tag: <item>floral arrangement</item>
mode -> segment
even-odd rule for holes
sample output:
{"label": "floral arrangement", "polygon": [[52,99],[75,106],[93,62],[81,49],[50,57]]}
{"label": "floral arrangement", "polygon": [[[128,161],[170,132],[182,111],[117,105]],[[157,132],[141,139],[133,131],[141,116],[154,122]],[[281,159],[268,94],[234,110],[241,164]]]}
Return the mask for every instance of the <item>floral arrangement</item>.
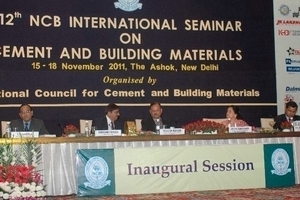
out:
{"label": "floral arrangement", "polygon": [[223,124],[212,121],[210,121],[206,120],[206,121],[199,120],[188,124],[182,127],[184,128],[186,132],[206,132],[211,133],[215,131],[220,134],[220,133],[224,133],[226,132],[226,128]]}
{"label": "floral arrangement", "polygon": [[64,130],[64,134],[67,135],[71,134],[75,134],[79,133],[79,129],[74,125],[72,124],[65,126]]}
{"label": "floral arrangement", "polygon": [[26,140],[25,142],[21,142],[21,144],[14,147],[13,144],[9,143],[0,144],[0,199],[23,200],[36,200],[45,199],[46,192],[43,183],[42,177],[37,168],[41,161],[41,147],[37,143],[32,140]]}
{"label": "floral arrangement", "polygon": [[286,121],[285,121],[281,123],[281,128],[284,129],[291,129],[292,128],[292,124],[290,122]]}

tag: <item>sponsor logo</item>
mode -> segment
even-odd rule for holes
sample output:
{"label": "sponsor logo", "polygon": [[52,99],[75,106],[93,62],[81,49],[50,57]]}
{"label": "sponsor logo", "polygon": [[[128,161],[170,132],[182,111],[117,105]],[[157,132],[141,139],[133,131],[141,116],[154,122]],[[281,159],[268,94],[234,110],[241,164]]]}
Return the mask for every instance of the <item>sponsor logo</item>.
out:
{"label": "sponsor logo", "polygon": [[289,14],[290,10],[291,11],[287,5],[281,5],[279,9],[279,12],[283,15],[285,16]]}
{"label": "sponsor logo", "polygon": [[300,92],[300,87],[294,87],[296,86],[289,87],[291,86],[286,86],[286,92]]}
{"label": "sponsor logo", "polygon": [[286,69],[287,72],[300,72],[300,67],[292,66],[287,66]]}
{"label": "sponsor logo", "polygon": [[107,180],[109,172],[108,164],[106,162],[103,158],[98,156],[93,156],[95,157],[90,158],[86,164],[85,169],[85,175],[88,181],[89,182],[84,183],[85,187],[89,187],[93,189],[100,189],[106,186],[106,185],[110,185],[111,181],[109,180]]}
{"label": "sponsor logo", "polygon": [[295,63],[299,63],[300,65],[300,60],[294,60],[290,58],[286,58],[285,61],[285,62],[287,65]]}
{"label": "sponsor logo", "polygon": [[281,36],[289,36],[290,34],[290,30],[278,30],[278,35]]}
{"label": "sponsor logo", "polygon": [[276,26],[277,25],[300,25],[300,20],[277,20]]}
{"label": "sponsor logo", "polygon": [[292,169],[288,168],[290,161],[288,153],[283,149],[281,148],[277,148],[272,154],[271,158],[271,162],[274,169],[275,170],[271,170],[271,173],[279,176],[283,176],[292,171],[290,170]]}
{"label": "sponsor logo", "polygon": [[115,8],[120,9],[124,11],[130,12],[134,11],[138,9],[142,9],[142,3],[139,3],[139,0],[118,0],[118,2],[114,2]]}
{"label": "sponsor logo", "polygon": [[300,7],[298,7],[298,12],[293,12],[292,16],[294,17],[292,18],[298,18],[300,13]]}
{"label": "sponsor logo", "polygon": [[278,35],[281,36],[300,36],[300,30],[293,30],[281,29],[283,30],[278,30]]}
{"label": "sponsor logo", "polygon": [[292,55],[300,55],[300,49],[296,49],[289,47],[289,49],[287,49],[288,54],[289,56]]}
{"label": "sponsor logo", "polygon": [[294,96],[293,96],[290,94],[286,94],[284,99],[284,103],[287,103],[291,101],[294,101]]}

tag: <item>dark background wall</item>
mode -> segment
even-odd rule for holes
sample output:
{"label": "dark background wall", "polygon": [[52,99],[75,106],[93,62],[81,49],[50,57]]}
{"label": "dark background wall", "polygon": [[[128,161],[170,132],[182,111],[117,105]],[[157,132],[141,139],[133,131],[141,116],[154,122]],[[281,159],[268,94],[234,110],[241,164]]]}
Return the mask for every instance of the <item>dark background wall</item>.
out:
{"label": "dark background wall", "polygon": [[[23,103],[33,104],[35,117],[44,119],[47,127],[52,133],[61,132],[59,124],[63,126],[69,123],[79,124],[79,118],[92,119],[103,115],[105,105],[111,102],[116,103],[121,106],[121,121],[147,117],[149,102],[160,101],[164,107],[164,115],[179,126],[204,117],[219,118],[225,116],[227,106],[233,104],[239,106],[243,116],[250,125],[259,126],[259,118],[277,115],[275,68],[273,14],[272,1],[244,1],[230,0],[225,2],[220,0],[162,1],[140,1],[142,8],[131,12],[124,11],[114,6],[114,2],[106,0],[98,1],[46,1],[40,2],[32,0],[23,2],[13,0],[1,5],[0,12],[2,18],[0,36],[0,105],[1,109],[0,120],[10,120],[18,117],[18,106]],[[160,19],[161,24],[165,19],[170,25],[174,21],[177,30],[156,30],[136,28],[125,28],[81,27],[73,28],[69,26],[70,16],[79,17],[91,17],[122,20],[128,22],[129,17],[139,20],[146,19]],[[99,49],[118,48],[124,50],[131,49],[135,51],[139,49],[160,50],[161,58],[141,59],[137,57],[133,59],[123,58],[101,59]],[[235,30],[235,22],[241,22],[241,31],[201,30],[188,31],[184,20],[196,20],[197,24],[202,22],[211,24],[217,21],[221,23],[232,23]],[[31,46],[39,48],[46,47],[51,47],[51,54],[43,56],[18,55],[13,53],[15,49],[27,48]],[[37,97],[35,93],[39,89],[43,91],[52,91],[76,89],[77,93],[76,97]],[[211,91],[212,98],[203,97],[187,96],[178,97],[173,94],[173,89]],[[115,85],[103,82],[106,76],[113,78],[144,78],[142,84],[119,84]],[[87,59],[76,57],[61,56],[63,50],[67,49],[70,53],[72,48],[88,48],[92,55]],[[115,91],[145,91],[145,96],[119,97],[105,96],[104,91],[108,89]],[[74,66],[86,64],[103,65],[103,70],[64,70],[62,66],[65,62]],[[123,33],[141,36],[140,43],[132,43],[126,44],[119,39]],[[29,97],[6,97],[4,92],[29,90]],[[247,91],[247,95],[242,94],[238,95],[218,96],[216,91],[222,89],[229,91]],[[151,65],[173,65],[176,71],[150,70]],[[182,59],[170,59],[170,53],[172,49],[180,50]],[[93,97],[83,97],[81,92],[85,89],[92,91],[98,91],[98,95]],[[41,18],[46,15],[50,17],[38,25],[33,24],[30,18]],[[165,91],[170,90],[168,95],[159,97],[151,95],[153,91]],[[186,71],[182,69],[183,64],[197,66],[197,71]],[[201,70],[201,65],[212,66],[218,66],[218,70],[208,71]],[[133,64],[146,66],[144,70],[131,69]],[[149,78],[158,80],[154,85],[148,83]],[[120,67],[116,70],[110,70],[112,63]],[[206,56],[210,51],[214,52],[212,58]],[[253,95],[253,91],[257,91],[260,95]],[[41,67],[37,70],[38,62]],[[200,56],[199,51],[205,54]],[[193,51],[199,52],[194,55]]]}

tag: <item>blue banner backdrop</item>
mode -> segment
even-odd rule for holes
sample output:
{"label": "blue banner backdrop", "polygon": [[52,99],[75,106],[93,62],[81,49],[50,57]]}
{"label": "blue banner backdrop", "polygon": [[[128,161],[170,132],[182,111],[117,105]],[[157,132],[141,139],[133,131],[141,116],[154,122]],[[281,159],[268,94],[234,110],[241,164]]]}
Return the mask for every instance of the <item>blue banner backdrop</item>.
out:
{"label": "blue banner backdrop", "polygon": [[276,114],[276,91],[274,51],[273,10],[271,0],[261,2],[229,0],[225,2],[220,0],[160,1],[155,0],[150,2],[134,0],[121,1],[61,1],[55,0],[39,2],[35,0],[23,2],[13,0],[1,2],[0,15],[0,105],[2,109],[0,120],[9,120],[18,117],[18,106],[23,103],[29,103],[34,106],[35,116],[45,120],[51,132],[59,132],[58,123],[78,122],[79,118],[93,119],[103,114],[105,105],[111,101],[121,106],[121,116],[122,120],[147,117],[149,102],[160,101],[164,107],[164,115],[180,125],[206,117],[224,117],[227,106],[232,104],[239,105],[246,121],[252,125],[259,126],[259,118]]}

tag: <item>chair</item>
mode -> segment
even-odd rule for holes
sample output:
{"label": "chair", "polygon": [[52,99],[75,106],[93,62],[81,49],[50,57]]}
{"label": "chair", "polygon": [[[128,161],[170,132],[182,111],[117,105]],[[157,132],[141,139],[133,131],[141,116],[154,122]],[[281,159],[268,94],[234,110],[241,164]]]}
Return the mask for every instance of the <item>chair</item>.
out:
{"label": "chair", "polygon": [[227,118],[203,118],[203,121],[213,121],[218,123],[222,123],[220,122],[227,120]]}
{"label": "chair", "polygon": [[6,132],[6,130],[7,122],[11,122],[9,121],[1,121],[1,134],[2,138],[3,136]]}
{"label": "chair", "polygon": [[263,128],[269,128],[273,129],[273,128],[270,124],[270,122],[274,122],[274,119],[272,118],[260,118],[261,126]]}
{"label": "chair", "polygon": [[87,120],[88,122],[88,126],[90,131],[91,130],[92,122],[92,120],[81,119],[79,120],[80,124],[80,133],[85,133],[85,124]]}
{"label": "chair", "polygon": [[142,119],[135,119],[136,131],[140,131],[142,128],[142,127],[141,123]]}

